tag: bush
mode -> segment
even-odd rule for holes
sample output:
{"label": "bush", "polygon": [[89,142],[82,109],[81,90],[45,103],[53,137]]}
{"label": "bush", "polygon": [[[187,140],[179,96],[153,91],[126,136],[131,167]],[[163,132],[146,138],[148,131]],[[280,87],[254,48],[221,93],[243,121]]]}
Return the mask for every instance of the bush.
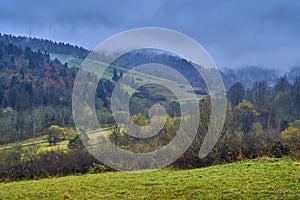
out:
{"label": "bush", "polygon": [[30,159],[24,159],[17,162],[11,163],[4,163],[0,164],[0,181],[12,181],[25,179],[42,178],[54,176],[61,176],[80,173],[81,174],[87,173],[95,164],[99,164],[101,163],[97,160],[85,150],[76,148],[67,152],[61,151],[51,151],[41,154],[36,155]]}
{"label": "bush", "polygon": [[289,145],[291,153],[294,157],[299,158],[300,158],[300,129],[291,126],[289,127],[281,133],[281,141],[284,143]]}
{"label": "bush", "polygon": [[284,144],[280,142],[277,142],[272,146],[271,151],[272,155],[277,158],[281,158],[284,154],[285,155],[289,154],[290,150],[290,146],[286,144]]}
{"label": "bush", "polygon": [[54,145],[61,140],[64,140],[65,138],[65,132],[64,128],[54,125],[51,126],[45,131],[48,136],[48,141],[50,145]]}
{"label": "bush", "polygon": [[102,164],[98,164],[94,163],[92,167],[89,169],[88,173],[94,174],[95,173],[101,173],[109,171],[112,171],[112,169],[111,169],[106,166]]}

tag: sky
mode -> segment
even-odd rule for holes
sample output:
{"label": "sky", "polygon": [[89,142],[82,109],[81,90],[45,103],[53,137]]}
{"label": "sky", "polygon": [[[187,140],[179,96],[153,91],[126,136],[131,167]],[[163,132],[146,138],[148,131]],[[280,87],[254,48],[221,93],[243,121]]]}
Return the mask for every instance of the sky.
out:
{"label": "sky", "polygon": [[300,66],[300,0],[264,0],[228,0],[224,1],[210,0],[205,1],[197,0],[88,0],[81,1],[72,0],[51,0],[47,1],[33,0],[10,0],[0,2],[0,33],[37,37],[66,42],[87,48],[92,49],[102,41],[113,35],[133,28],[148,27],[160,27],[172,29],[183,33],[194,39],[205,48],[220,68],[234,68],[250,66],[258,66],[283,70],[287,68]]}

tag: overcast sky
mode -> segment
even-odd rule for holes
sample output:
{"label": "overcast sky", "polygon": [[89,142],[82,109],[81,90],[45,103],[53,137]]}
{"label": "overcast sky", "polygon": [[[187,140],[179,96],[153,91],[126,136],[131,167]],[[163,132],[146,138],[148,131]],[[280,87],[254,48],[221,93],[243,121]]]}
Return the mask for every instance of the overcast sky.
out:
{"label": "overcast sky", "polygon": [[240,0],[213,1],[185,0],[116,0],[98,1],[86,0],[82,1],[56,0],[43,1],[39,0],[9,0],[0,2],[0,32],[21,35],[38,37],[75,44],[91,49],[103,40],[114,34],[133,28],[149,26],[155,26],[173,29],[181,32],[193,38],[203,46],[221,68],[228,67],[258,66],[281,69],[300,66],[300,1],[296,0],[267,0],[263,1],[259,0],[244,1]]}

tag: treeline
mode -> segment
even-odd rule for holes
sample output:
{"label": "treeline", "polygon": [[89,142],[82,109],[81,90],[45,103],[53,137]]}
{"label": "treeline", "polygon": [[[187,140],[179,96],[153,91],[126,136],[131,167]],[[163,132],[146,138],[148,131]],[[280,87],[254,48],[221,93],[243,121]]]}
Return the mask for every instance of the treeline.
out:
{"label": "treeline", "polygon": [[[234,84],[229,90],[227,95],[228,99],[227,112],[225,124],[220,138],[212,151],[205,158],[201,159],[198,156],[199,151],[202,144],[210,122],[210,102],[208,97],[200,103],[200,125],[195,139],[189,149],[172,165],[181,168],[191,168],[205,166],[218,163],[231,162],[248,158],[255,158],[259,156],[280,157],[285,155],[289,155],[299,159],[300,157],[300,109],[300,79],[298,78],[292,83],[288,82],[285,76],[278,80],[274,86],[270,86],[265,82],[257,82],[253,88],[245,89],[241,83]],[[117,145],[130,151],[142,153],[156,150],[161,148],[172,140],[175,136],[182,118],[178,117],[169,117],[164,127],[156,136],[145,139],[140,139],[129,136],[126,132],[117,127],[113,129],[110,139]],[[133,121],[141,126],[149,124],[146,117],[140,114],[132,117]],[[143,133],[143,127],[139,132]]]}
{"label": "treeline", "polygon": [[254,105],[254,109],[259,113],[258,120],[261,124],[264,132],[270,132],[276,128],[280,131],[283,131],[289,124],[294,122],[300,118],[300,78],[296,77],[293,83],[290,83],[286,77],[280,77],[276,82],[274,86],[270,86],[265,82],[258,82],[250,89],[245,89],[239,82],[232,86],[228,92],[228,97],[234,107],[238,105],[242,100],[246,100],[250,102]]}
{"label": "treeline", "polygon": [[60,42],[59,43],[51,41],[51,40],[35,38],[22,36],[16,36],[5,34],[0,34],[0,43],[7,45],[10,44],[24,48],[28,47],[34,50],[34,51],[38,51],[52,53],[70,55],[72,55],[83,59],[88,55],[89,51],[83,48],[76,45],[72,45],[68,43],[64,43]]}
{"label": "treeline", "polygon": [[201,119],[207,119],[201,121],[200,125],[196,139],[189,149],[175,164],[180,167],[195,167],[204,166],[216,163],[231,162],[247,158],[255,158],[259,156],[280,157],[285,155],[289,155],[298,159],[300,158],[300,100],[300,79],[296,78],[294,82],[290,83],[286,77],[280,77],[274,86],[269,85],[263,81],[255,83],[252,88],[245,89],[242,84],[238,82],[231,87],[227,93],[228,100],[226,120],[221,136],[216,145],[209,155],[203,159],[199,159],[197,155],[203,140],[209,121],[207,117],[210,113],[209,99],[202,104],[200,111],[201,115]]}
{"label": "treeline", "polygon": [[96,173],[108,171],[112,171],[113,170],[103,165],[88,152],[83,146],[78,136],[76,136],[69,139],[69,145],[67,150],[55,150],[39,152],[39,146],[31,146],[24,148],[20,146],[15,146],[9,149],[3,150],[0,151],[0,182],[6,181],[15,181],[25,179],[35,179],[46,178],[56,176],[62,176],[74,174]]}

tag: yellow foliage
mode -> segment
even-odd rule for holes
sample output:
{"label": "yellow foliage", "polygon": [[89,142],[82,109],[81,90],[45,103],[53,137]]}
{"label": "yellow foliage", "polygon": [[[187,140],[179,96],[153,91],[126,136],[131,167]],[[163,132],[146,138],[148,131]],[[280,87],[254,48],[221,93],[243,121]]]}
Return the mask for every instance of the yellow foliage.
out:
{"label": "yellow foliage", "polygon": [[281,137],[284,139],[290,139],[294,137],[300,137],[300,129],[298,128],[296,128],[291,126],[289,127],[281,133]]}
{"label": "yellow foliage", "polygon": [[55,125],[53,125],[48,128],[50,130],[62,132],[65,132],[65,129],[62,127]]}
{"label": "yellow foliage", "polygon": [[284,95],[285,94],[281,91],[279,92],[278,93],[275,99],[277,101],[281,99]]}
{"label": "yellow foliage", "polygon": [[93,112],[91,108],[87,105],[85,105],[84,109],[85,115],[89,117],[93,116],[94,113]]}
{"label": "yellow foliage", "polygon": [[253,104],[252,103],[245,100],[243,100],[243,101],[239,103],[236,107],[236,110],[247,110],[251,112],[256,115],[258,115],[257,111],[255,109]]}
{"label": "yellow foliage", "polygon": [[141,114],[136,114],[138,115],[134,115],[131,117],[132,121],[136,123],[137,125],[142,126],[146,126],[148,123],[146,117]]}

